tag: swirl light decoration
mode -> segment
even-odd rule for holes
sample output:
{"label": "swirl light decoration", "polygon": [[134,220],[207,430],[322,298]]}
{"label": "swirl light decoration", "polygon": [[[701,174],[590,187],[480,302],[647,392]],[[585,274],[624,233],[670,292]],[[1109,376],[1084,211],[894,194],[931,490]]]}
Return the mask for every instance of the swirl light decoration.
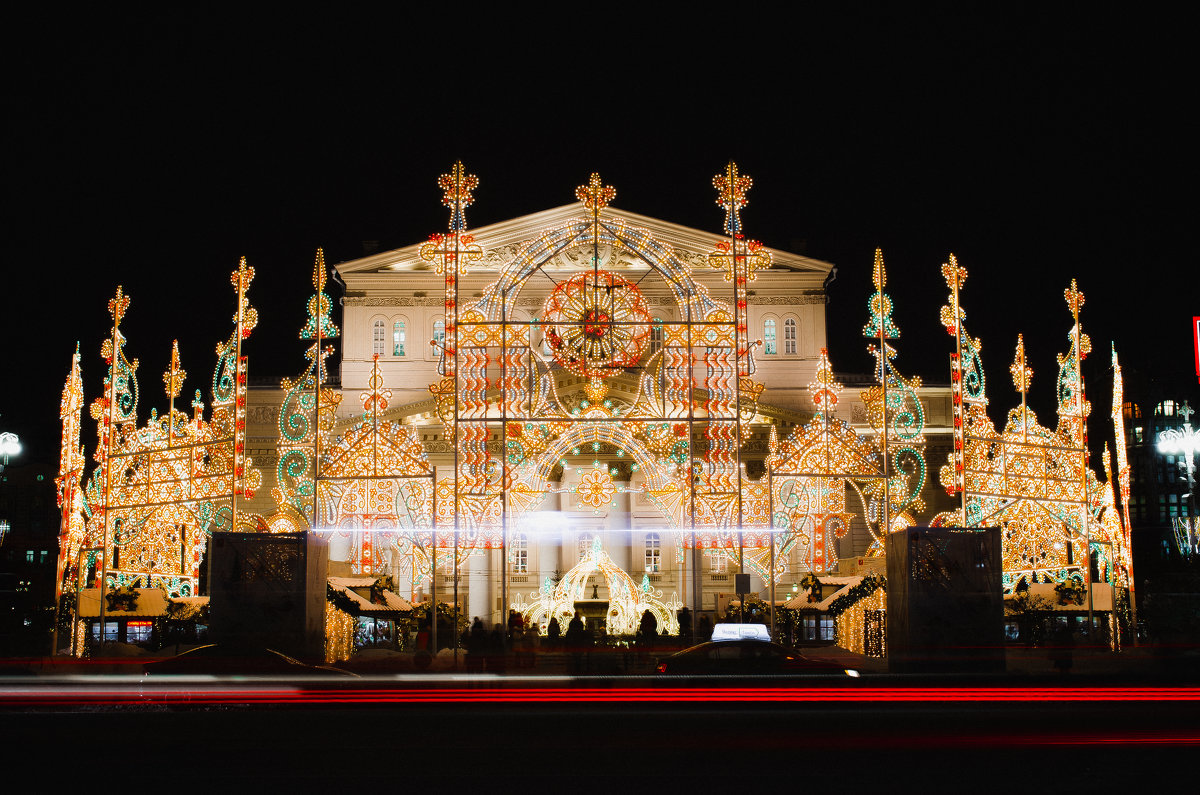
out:
{"label": "swirl light decoration", "polygon": [[339,330],[330,318],[331,301],[324,291],[327,279],[327,272],[322,249],[317,249],[313,272],[314,293],[307,302],[307,318],[298,339],[313,341],[305,353],[309,365],[296,379],[284,378],[279,385],[285,394],[278,415],[278,462],[276,468],[276,485],[272,491],[277,513],[269,520],[274,532],[293,532],[315,526],[315,483],[322,439],[333,427],[336,410],[342,399],[341,391],[325,386],[328,370],[324,360],[333,353],[333,347],[322,343],[339,336]]}
{"label": "swirl light decoration", "polygon": [[870,319],[863,332],[865,338],[872,340],[867,349],[876,359],[875,374],[878,384],[862,394],[868,421],[874,431],[876,448],[880,451],[882,471],[887,477],[865,483],[864,490],[870,499],[867,520],[874,538],[867,554],[878,555],[883,551],[883,535],[916,523],[913,516],[924,509],[924,502],[920,495],[926,484],[927,470],[924,454],[925,414],[916,391],[922,386],[920,377],[906,378],[899,373],[893,362],[897,350],[887,342],[900,336],[900,331],[892,319],[892,300],[884,291],[887,275],[881,250],[876,249],[873,270],[873,279],[876,291],[869,301]]}

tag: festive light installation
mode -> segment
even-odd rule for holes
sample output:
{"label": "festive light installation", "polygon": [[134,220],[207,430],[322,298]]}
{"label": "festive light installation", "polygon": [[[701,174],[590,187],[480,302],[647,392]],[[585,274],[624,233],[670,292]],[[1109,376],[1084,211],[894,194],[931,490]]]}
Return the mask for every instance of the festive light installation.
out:
{"label": "festive light installation", "polygon": [[376,354],[367,391],[362,392],[363,419],[342,434],[341,439],[328,448],[316,485],[318,527],[334,528],[335,537],[331,542],[331,558],[350,560],[352,574],[407,576],[416,587],[428,573],[425,544],[433,523],[434,471],[414,427],[383,419],[391,394],[385,387]]}
{"label": "festive light installation", "polygon": [[897,351],[886,341],[900,337],[900,331],[891,318],[892,300],[883,290],[886,285],[886,271],[881,251],[876,248],[873,275],[876,292],[869,301],[871,320],[864,328],[864,336],[873,342],[866,348],[876,359],[875,374],[879,384],[862,394],[868,421],[875,434],[875,443],[880,452],[884,477],[866,483],[865,490],[871,498],[868,519],[874,538],[869,554],[882,554],[882,535],[914,524],[913,514],[925,508],[920,494],[926,484],[927,470],[924,454],[924,410],[917,396],[922,381],[919,377],[903,378],[892,363]]}
{"label": "festive light installation", "polygon": [[[444,378],[431,387],[441,417],[455,443],[455,482],[446,486],[447,499],[454,503],[455,538],[472,534],[503,548],[509,524],[562,488],[553,485],[570,451],[590,443],[628,455],[645,495],[681,533],[676,548],[695,546],[753,549],[769,547],[767,488],[744,480],[738,449],[748,436],[762,385],[753,381],[754,363],[746,322],[746,283],[771,260],[760,244],[741,238],[738,214],[749,184],[732,163],[726,174],[732,188],[722,194],[731,240],[722,242],[710,259],[735,286],[732,302],[714,300],[673,250],[642,230],[603,214],[617,194],[594,173],[575,193],[587,214],[523,244],[476,300],[458,301],[458,268],[465,259],[478,259],[481,252],[452,225],[456,238],[439,237],[421,253],[447,272],[447,340],[442,349]],[[530,343],[531,323],[514,320],[517,297],[527,282],[545,266],[568,254],[581,257],[587,267],[558,284],[544,304],[542,321],[549,355]],[[677,302],[679,321],[652,319],[638,286],[607,267],[618,252],[641,261],[662,278]],[[445,178],[446,203],[457,206],[469,197],[467,177],[458,168]],[[559,392],[562,379],[553,373],[558,366],[583,380],[584,400],[566,400]],[[662,344],[649,350],[651,326],[662,328]],[[498,438],[503,455],[493,458],[487,443]],[[624,385],[621,399],[607,397],[616,381]],[[758,517],[750,535],[745,534],[745,516]],[[586,495],[594,484],[589,481],[572,488]]]}
{"label": "festive light installation", "polygon": [[799,552],[801,570],[813,572],[831,571],[837,566],[836,538],[844,537],[853,518],[846,505],[847,489],[854,489],[862,503],[862,515],[867,516],[867,498],[859,483],[870,483],[883,477],[880,450],[834,414],[843,386],[834,378],[826,349],[822,349],[816,378],[808,387],[817,412],[808,424],[795,430],[781,445],[774,445],[768,462],[773,506],[772,526],[783,532],[777,548],[776,570],[781,574],[788,555],[796,548]]}
{"label": "festive light installation", "polygon": [[1129,575],[1128,545],[1114,502],[1088,466],[1085,421],[1091,406],[1086,402],[1079,363],[1090,351],[1090,339],[1081,331],[1078,316],[1084,299],[1074,283],[1063,293],[1073,317],[1069,353],[1058,356],[1058,428],[1053,432],[1041,425],[1025,400],[1034,373],[1025,360],[1024,339],[1019,337],[1011,373],[1022,403],[1009,412],[1004,432],[997,432],[988,417],[978,340],[966,334],[959,293],[968,273],[952,256],[942,271],[951,292],[949,305],[941,307],[941,322],[956,340],[956,351],[950,359],[954,405],[954,449],[941,473],[942,484],[951,495],[962,495],[960,509],[935,516],[932,524],[971,527],[1002,526],[1003,587],[1009,591],[1020,582],[1089,582],[1089,550],[1098,556],[1101,569]]}
{"label": "festive light installation", "polygon": [[320,439],[333,428],[336,410],[342,398],[341,392],[325,386],[327,371],[323,361],[334,352],[332,346],[322,344],[324,340],[337,338],[340,332],[329,316],[331,302],[324,289],[328,277],[322,249],[318,249],[312,279],[315,292],[307,304],[308,318],[299,335],[299,339],[313,341],[305,353],[309,363],[305,371],[296,379],[283,378],[280,385],[285,394],[278,416],[278,462],[276,468],[276,485],[271,492],[277,507],[269,522],[274,532],[293,532],[314,526],[316,464],[320,459]]}
{"label": "festive light installation", "polygon": [[213,375],[211,415],[206,422],[198,390],[189,416],[174,406],[185,378],[177,345],[173,345],[170,365],[163,378],[169,409],[161,417],[153,410],[145,426],[137,428],[137,360],[130,361],[124,353],[125,339],[119,328],[131,302],[120,287],[108,307],[114,323],[101,352],[109,368],[103,396],[92,403],[90,414],[98,423],[97,465],[83,489],[83,452],[78,443],[82,388],[78,356],[74,357],[62,400],[63,440],[58,481],[60,506],[63,515],[58,584],[59,595],[90,586],[160,588],[173,597],[194,595],[207,536],[226,529],[266,529],[263,518],[238,509],[238,497],[250,498],[262,482],[245,451],[246,415],[246,360],[240,348],[257,323],[257,314],[245,296],[255,272],[242,260],[230,278],[238,299],[233,333],[216,348],[218,361]]}
{"label": "festive light installation", "polygon": [[643,576],[640,586],[603,551],[600,538],[596,536],[580,562],[565,574],[556,585],[547,577],[538,593],[529,595],[529,601],[523,601],[520,594],[516,594],[513,606],[531,626],[536,626],[543,635],[551,618],[556,618],[560,626],[566,626],[573,618],[577,602],[588,600],[589,579],[599,572],[607,588],[606,600],[605,629],[606,634],[628,635],[637,634],[643,613],[648,610],[654,615],[660,632],[675,635],[679,634],[678,612],[682,604],[674,593],[670,601],[663,601],[661,591],[650,586],[648,574]]}

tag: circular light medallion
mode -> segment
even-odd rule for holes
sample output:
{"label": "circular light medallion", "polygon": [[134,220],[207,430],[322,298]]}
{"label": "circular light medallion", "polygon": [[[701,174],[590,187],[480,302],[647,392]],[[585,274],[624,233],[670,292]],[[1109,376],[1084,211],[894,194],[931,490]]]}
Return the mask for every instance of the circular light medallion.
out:
{"label": "circular light medallion", "polygon": [[571,372],[590,378],[601,378],[613,375],[637,364],[647,347],[652,321],[645,300],[635,285],[617,274],[602,270],[581,273],[558,285],[547,299],[543,309],[546,328],[546,340],[556,360]]}

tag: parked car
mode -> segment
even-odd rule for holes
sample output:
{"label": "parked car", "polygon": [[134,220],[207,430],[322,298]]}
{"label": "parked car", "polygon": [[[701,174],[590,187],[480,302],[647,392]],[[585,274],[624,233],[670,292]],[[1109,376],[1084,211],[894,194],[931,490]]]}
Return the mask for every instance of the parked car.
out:
{"label": "parked car", "polygon": [[840,667],[837,663],[811,658],[773,642],[749,639],[712,641],[697,645],[660,660],[656,670],[661,674],[700,675],[772,675],[858,677],[857,671]]}

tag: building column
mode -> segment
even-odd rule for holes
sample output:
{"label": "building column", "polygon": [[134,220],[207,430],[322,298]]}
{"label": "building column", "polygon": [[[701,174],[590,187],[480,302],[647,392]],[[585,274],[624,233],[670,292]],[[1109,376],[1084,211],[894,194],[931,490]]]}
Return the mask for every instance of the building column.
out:
{"label": "building column", "polygon": [[475,617],[479,617],[490,630],[489,616],[491,604],[488,571],[488,550],[477,550],[464,562],[468,571],[468,606],[469,620],[473,622]]}
{"label": "building column", "polygon": [[[631,494],[620,490],[629,488],[629,482],[613,481],[620,491],[613,497],[614,507],[610,507],[607,517],[605,539],[605,548],[615,564],[629,574],[636,574],[632,566],[634,559],[632,552],[633,542],[631,507]],[[638,572],[642,571],[643,566],[639,566]]]}

